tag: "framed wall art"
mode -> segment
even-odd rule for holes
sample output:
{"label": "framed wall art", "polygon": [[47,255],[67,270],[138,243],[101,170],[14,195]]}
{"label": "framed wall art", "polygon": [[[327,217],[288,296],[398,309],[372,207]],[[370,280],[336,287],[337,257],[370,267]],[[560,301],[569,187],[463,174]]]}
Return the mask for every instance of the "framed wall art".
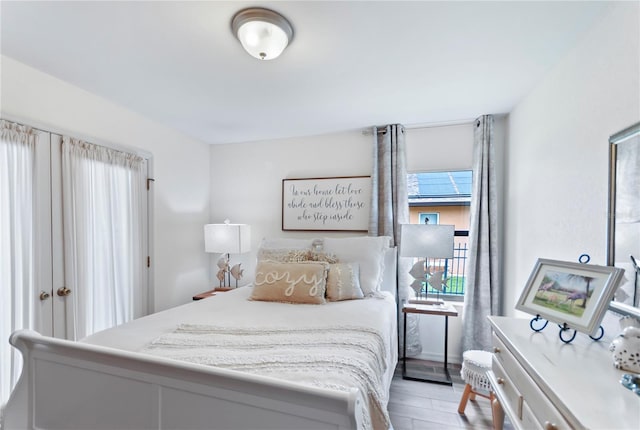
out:
{"label": "framed wall art", "polygon": [[341,231],[364,232],[368,231],[369,218],[371,201],[371,176],[354,176],[348,177],[282,179],[282,230],[289,231]]}
{"label": "framed wall art", "polygon": [[640,195],[638,191],[640,184],[640,123],[637,123],[609,137],[609,192],[607,248],[607,264],[625,269],[627,278],[616,292],[609,308],[615,312],[640,318]]}
{"label": "framed wall art", "polygon": [[616,267],[576,263],[544,259],[538,259],[516,306],[517,309],[559,324],[566,324],[570,328],[593,336],[599,329],[600,323],[608,307],[614,292],[623,277],[624,270]]}

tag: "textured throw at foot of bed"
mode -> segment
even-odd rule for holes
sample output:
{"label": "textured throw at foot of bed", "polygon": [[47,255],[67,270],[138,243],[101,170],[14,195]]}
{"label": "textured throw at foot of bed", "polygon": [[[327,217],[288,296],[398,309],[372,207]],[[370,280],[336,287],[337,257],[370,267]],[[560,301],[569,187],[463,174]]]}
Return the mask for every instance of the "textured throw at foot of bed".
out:
{"label": "textured throw at foot of bed", "polygon": [[355,386],[362,392],[367,404],[363,410],[362,423],[364,429],[389,429],[389,420],[381,388],[383,384],[381,379],[389,363],[385,363],[385,343],[381,334],[372,329],[364,327],[326,327],[271,328],[252,327],[235,328],[206,325],[182,324],[173,332],[162,335],[140,352],[177,360],[229,369],[287,380],[305,385],[347,392]]}

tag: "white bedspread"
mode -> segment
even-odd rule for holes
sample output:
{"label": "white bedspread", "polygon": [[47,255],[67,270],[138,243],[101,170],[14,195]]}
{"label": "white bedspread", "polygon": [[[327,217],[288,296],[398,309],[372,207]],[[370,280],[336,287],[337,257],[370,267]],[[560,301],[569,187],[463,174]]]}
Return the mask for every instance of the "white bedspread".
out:
{"label": "white bedspread", "polygon": [[364,393],[367,400],[367,416],[363,421],[367,427],[388,428],[389,424],[386,410],[390,382],[397,360],[396,306],[393,297],[385,293],[384,297],[312,305],[249,301],[251,287],[244,287],[232,291],[155,314],[85,338],[85,342],[150,354],[284,379],[304,384],[339,390],[356,387]]}

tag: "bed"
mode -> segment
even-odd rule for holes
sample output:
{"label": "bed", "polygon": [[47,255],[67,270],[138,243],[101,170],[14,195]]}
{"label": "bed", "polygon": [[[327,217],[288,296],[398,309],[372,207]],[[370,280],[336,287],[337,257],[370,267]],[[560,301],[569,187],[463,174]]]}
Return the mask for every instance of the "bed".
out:
{"label": "bed", "polygon": [[[390,428],[387,411],[389,388],[397,361],[397,307],[395,299],[395,249],[384,247],[379,252],[380,269],[378,290],[368,292],[363,299],[330,301],[321,304],[289,303],[256,299],[264,284],[259,262],[253,284],[151,315],[93,335],[78,342],[49,338],[27,330],[15,332],[10,341],[24,355],[23,373],[6,407],[3,428],[92,429],[201,429],[381,429]],[[357,261],[372,255],[371,248],[363,252],[357,248],[374,239],[361,238],[355,248],[349,249],[350,239],[333,240],[324,244],[342,252],[345,260],[356,261],[361,281],[371,274],[368,261]]]}

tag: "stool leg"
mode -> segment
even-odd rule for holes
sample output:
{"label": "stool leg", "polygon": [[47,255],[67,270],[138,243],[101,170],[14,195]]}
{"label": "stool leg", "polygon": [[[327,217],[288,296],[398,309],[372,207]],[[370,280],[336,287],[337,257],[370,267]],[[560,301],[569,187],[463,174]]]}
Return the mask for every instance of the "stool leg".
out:
{"label": "stool leg", "polygon": [[464,414],[464,411],[466,407],[467,402],[471,393],[472,388],[470,384],[466,384],[462,397],[459,404],[458,411],[459,414]]}
{"label": "stool leg", "polygon": [[490,399],[492,412],[493,426],[494,430],[503,430],[504,420],[504,411],[501,406],[498,400],[492,392],[490,394]]}

